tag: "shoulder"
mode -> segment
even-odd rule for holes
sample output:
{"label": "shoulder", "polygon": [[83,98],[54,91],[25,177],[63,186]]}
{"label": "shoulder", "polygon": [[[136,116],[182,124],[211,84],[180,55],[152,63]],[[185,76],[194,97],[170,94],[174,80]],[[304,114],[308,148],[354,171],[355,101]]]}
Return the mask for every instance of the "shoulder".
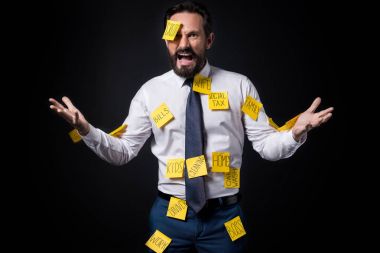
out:
{"label": "shoulder", "polygon": [[228,82],[238,84],[243,87],[253,86],[253,83],[247,76],[240,73],[235,72],[226,70],[218,67],[212,66],[211,67],[211,75],[213,79],[222,80],[224,80]]}
{"label": "shoulder", "polygon": [[174,74],[172,70],[169,71],[163,74],[152,78],[144,83],[141,88],[145,90],[153,89],[157,87],[158,86],[162,87],[162,85],[166,83],[170,83],[170,81],[173,77]]}

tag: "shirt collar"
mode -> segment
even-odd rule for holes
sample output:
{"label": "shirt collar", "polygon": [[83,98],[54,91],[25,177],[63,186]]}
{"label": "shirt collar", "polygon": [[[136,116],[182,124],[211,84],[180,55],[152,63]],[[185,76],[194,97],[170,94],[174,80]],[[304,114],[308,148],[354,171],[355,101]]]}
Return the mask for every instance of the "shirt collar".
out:
{"label": "shirt collar", "polygon": [[[205,65],[199,73],[201,75],[207,77],[209,77],[210,73],[210,65],[208,61],[206,59],[206,63]],[[176,83],[178,83],[178,85],[183,86],[184,82],[187,79],[179,76],[172,70],[173,75]]]}

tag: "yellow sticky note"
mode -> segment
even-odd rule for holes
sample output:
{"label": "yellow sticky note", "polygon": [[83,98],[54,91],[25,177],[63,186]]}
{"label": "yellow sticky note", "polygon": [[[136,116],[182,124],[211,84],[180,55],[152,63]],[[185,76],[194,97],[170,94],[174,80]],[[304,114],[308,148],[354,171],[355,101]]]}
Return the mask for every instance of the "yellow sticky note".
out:
{"label": "yellow sticky note", "polygon": [[209,109],[214,110],[224,110],[229,109],[228,93],[226,92],[211,92],[209,95],[209,99],[208,101],[209,105]]}
{"label": "yellow sticky note", "polygon": [[73,129],[73,130],[69,132],[69,135],[71,139],[74,143],[76,143],[80,141],[81,141],[81,137],[77,130],[78,129]]}
{"label": "yellow sticky note", "polygon": [[168,178],[182,178],[184,173],[184,167],[185,159],[181,158],[177,158],[179,159],[171,159],[167,160],[166,173],[165,177],[166,176]]}
{"label": "yellow sticky note", "polygon": [[160,128],[166,124],[174,118],[173,114],[170,111],[168,107],[165,103],[162,103],[158,108],[151,113],[151,117],[154,121],[158,128]]}
{"label": "yellow sticky note", "polygon": [[211,78],[203,76],[199,74],[196,74],[193,81],[193,90],[200,93],[204,94],[208,94],[207,95],[211,93]]}
{"label": "yellow sticky note", "polygon": [[118,137],[126,131],[127,125],[125,124],[123,125],[122,125],[116,129],[114,130],[110,133],[109,133],[111,136]]}
{"label": "yellow sticky note", "polygon": [[246,232],[240,218],[240,216],[238,216],[225,223],[224,224],[230,237],[232,241],[234,241],[239,238],[245,235],[246,233]]}
{"label": "yellow sticky note", "polygon": [[283,131],[291,129],[294,125],[298,119],[300,115],[301,114],[299,114],[288,121],[282,126],[277,130],[282,131]]}
{"label": "yellow sticky note", "polygon": [[181,23],[176,21],[171,20],[167,20],[166,28],[163,35],[162,39],[166,40],[170,40],[170,41],[174,40],[181,25]]}
{"label": "yellow sticky note", "polygon": [[188,176],[190,178],[192,178],[207,175],[207,168],[204,155],[200,155],[202,156],[193,157],[193,158],[186,159],[186,164]]}
{"label": "yellow sticky note", "polygon": [[257,120],[259,113],[260,110],[263,106],[263,104],[250,96],[247,96],[247,97],[243,106],[242,107],[242,111],[250,116],[252,119]]}
{"label": "yellow sticky note", "polygon": [[212,152],[212,172],[229,172],[230,170],[230,166],[229,168],[230,162],[230,153],[228,152]]}
{"label": "yellow sticky note", "polygon": [[162,233],[158,230],[156,230],[154,234],[149,238],[145,245],[155,252],[158,253],[162,253],[168,246],[171,243],[172,239],[168,237],[164,234]]}
{"label": "yellow sticky note", "polygon": [[278,130],[279,126],[274,122],[272,118],[268,118],[269,124],[271,126],[277,130]]}
{"label": "yellow sticky note", "polygon": [[230,171],[224,174],[224,187],[227,188],[240,188],[240,169],[236,168],[230,168]]}
{"label": "yellow sticky note", "polygon": [[188,207],[185,200],[179,199],[180,198],[171,197],[170,200],[167,212],[167,216],[170,217],[182,220],[184,220],[186,219],[187,209]]}

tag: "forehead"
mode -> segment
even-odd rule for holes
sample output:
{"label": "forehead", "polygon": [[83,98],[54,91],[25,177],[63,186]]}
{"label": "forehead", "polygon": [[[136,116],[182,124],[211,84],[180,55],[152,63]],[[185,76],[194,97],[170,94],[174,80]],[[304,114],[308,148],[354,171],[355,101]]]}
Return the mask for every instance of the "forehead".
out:
{"label": "forehead", "polygon": [[183,31],[194,31],[194,30],[198,31],[202,31],[203,29],[203,19],[201,15],[197,13],[182,12],[174,14],[170,18],[170,20],[177,21],[181,23],[182,24],[181,29]]}

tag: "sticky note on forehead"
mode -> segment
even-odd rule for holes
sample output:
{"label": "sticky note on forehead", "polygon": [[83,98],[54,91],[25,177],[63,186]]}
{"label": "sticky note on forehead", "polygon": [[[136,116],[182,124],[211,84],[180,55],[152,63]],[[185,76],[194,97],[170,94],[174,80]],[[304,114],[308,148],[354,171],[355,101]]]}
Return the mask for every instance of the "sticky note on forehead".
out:
{"label": "sticky note on forehead", "polygon": [[176,21],[171,20],[167,20],[167,22],[165,30],[162,38],[165,40],[173,41],[176,36],[178,31],[181,25],[181,23]]}
{"label": "sticky note on forehead", "polygon": [[251,117],[252,119],[257,120],[260,110],[263,106],[263,104],[250,96],[247,96],[247,97],[243,106],[242,107],[242,111]]}
{"label": "sticky note on forehead", "polygon": [[156,230],[154,234],[149,238],[145,245],[155,252],[158,253],[162,253],[168,246],[171,242],[173,240],[158,230]]}
{"label": "sticky note on forehead", "polygon": [[193,90],[200,93],[204,94],[208,94],[207,95],[211,93],[211,79],[210,77],[206,77],[199,74],[196,74],[193,81]]}

